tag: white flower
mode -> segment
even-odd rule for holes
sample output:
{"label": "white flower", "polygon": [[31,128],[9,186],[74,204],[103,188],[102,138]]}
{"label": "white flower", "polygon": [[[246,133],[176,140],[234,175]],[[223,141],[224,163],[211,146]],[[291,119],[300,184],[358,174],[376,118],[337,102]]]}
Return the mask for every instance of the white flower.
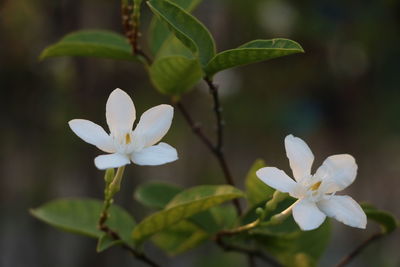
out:
{"label": "white flower", "polygon": [[298,199],[293,205],[293,217],[302,230],[311,230],[320,226],[328,215],[345,224],[354,227],[365,229],[367,221],[366,215],[358,203],[349,196],[336,196],[334,192],[342,190],[348,186],[355,180],[357,172],[357,165],[354,158],[350,155],[346,154],[335,155],[328,157],[318,169],[314,175],[311,175],[311,169],[314,157],[310,149],[303,140],[292,135],[288,135],[285,139],[285,147],[287,155],[295,180],[292,179],[283,171],[273,167],[267,167],[259,169],[256,174],[266,184],[282,192],[288,193],[293,197]]}
{"label": "white flower", "polygon": [[143,113],[137,126],[132,132],[133,125],[136,118],[136,113],[134,105],[129,95],[120,89],[115,89],[110,95],[106,104],[106,118],[110,133],[108,135],[102,127],[90,121],[81,119],[70,120],[69,125],[73,132],[86,142],[96,146],[103,151],[112,154],[102,155],[95,158],[95,164],[97,168],[104,169],[120,167],[129,164],[131,161],[138,165],[159,165],[174,161],[178,159],[176,150],[171,146],[162,142],[156,145],[168,131],[171,125],[173,116],[173,110],[172,106],[163,104],[154,107]]}

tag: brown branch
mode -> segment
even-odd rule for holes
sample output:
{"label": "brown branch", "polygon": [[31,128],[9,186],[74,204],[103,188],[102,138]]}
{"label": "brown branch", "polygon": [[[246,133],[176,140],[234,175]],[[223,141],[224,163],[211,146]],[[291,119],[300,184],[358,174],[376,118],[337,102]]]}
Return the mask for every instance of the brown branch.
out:
{"label": "brown branch", "polygon": [[[185,120],[192,130],[206,146],[210,151],[217,159],[226,179],[227,183],[234,186],[233,179],[225,159],[224,155],[218,146],[214,146],[211,141],[204,133],[201,128],[199,123],[194,122],[194,121],[182,103],[178,101],[179,102],[175,102],[175,105],[182,114]],[[236,199],[234,199],[233,202],[239,216],[243,213],[242,212],[239,201]]]}
{"label": "brown branch", "polygon": [[135,53],[143,58],[147,64],[147,65],[151,65],[153,62],[153,61],[150,56],[146,54],[143,50],[139,49],[135,52]]}
{"label": "brown branch", "polygon": [[214,111],[216,116],[217,126],[217,137],[216,150],[221,151],[222,151],[223,141],[223,124],[222,113],[222,109],[219,98],[218,87],[208,78],[204,78],[204,80],[207,84],[209,88],[211,94],[213,98],[214,106]]}
{"label": "brown branch", "polygon": [[176,102],[175,105],[181,113],[187,123],[191,128],[194,134],[196,134],[200,139],[213,154],[214,154],[215,150],[213,145],[212,143],[204,133],[201,128],[200,124],[195,122],[194,121],[184,106],[181,102]]}
{"label": "brown branch", "polygon": [[343,258],[336,266],[337,267],[342,267],[347,265],[348,264],[365,249],[367,246],[383,237],[385,233],[379,232],[377,233],[376,233],[371,236],[363,242],[357,247],[348,255]]}
{"label": "brown branch", "polygon": [[[221,104],[219,99],[218,88],[213,82],[212,80],[206,77],[204,80],[207,84],[209,88],[211,94],[213,98],[214,106],[214,112],[216,117],[217,125],[217,140],[216,144],[214,148],[214,154],[217,158],[222,169],[227,183],[230,185],[235,186],[235,184],[229,168],[226,161],[225,156],[223,152],[223,128],[224,124],[222,116],[222,109]],[[237,211],[240,216],[242,212],[239,201],[236,199],[233,200]]]}
{"label": "brown branch", "polygon": [[272,258],[269,257],[260,251],[244,247],[235,246],[230,244],[225,243],[222,238],[222,237],[217,235],[215,239],[215,241],[224,251],[231,252],[236,252],[240,253],[247,254],[249,258],[249,262],[254,265],[254,258],[258,258],[271,266],[279,267],[283,266],[281,264]]}

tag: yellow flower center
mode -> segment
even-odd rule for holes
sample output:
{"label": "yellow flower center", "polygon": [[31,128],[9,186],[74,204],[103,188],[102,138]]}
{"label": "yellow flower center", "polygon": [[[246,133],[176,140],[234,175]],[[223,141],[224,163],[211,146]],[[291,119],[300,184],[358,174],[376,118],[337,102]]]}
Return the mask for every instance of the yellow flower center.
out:
{"label": "yellow flower center", "polygon": [[127,133],[125,136],[125,142],[126,144],[130,144],[131,142],[131,138],[130,134]]}
{"label": "yellow flower center", "polygon": [[314,191],[318,190],[321,184],[321,181],[318,182],[314,184],[309,188],[313,191]]}

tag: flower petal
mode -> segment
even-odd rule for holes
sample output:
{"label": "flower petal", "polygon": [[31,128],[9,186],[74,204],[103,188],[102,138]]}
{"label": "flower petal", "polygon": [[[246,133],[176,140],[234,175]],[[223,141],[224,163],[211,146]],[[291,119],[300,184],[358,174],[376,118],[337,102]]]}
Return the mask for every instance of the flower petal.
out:
{"label": "flower petal", "polygon": [[115,168],[123,166],[129,164],[130,162],[129,158],[125,155],[119,154],[115,153],[117,154],[101,155],[96,157],[94,161],[95,165],[98,169],[102,170],[110,168]]}
{"label": "flower petal", "polygon": [[73,132],[79,137],[86,142],[90,144],[94,145],[105,152],[112,153],[116,151],[111,137],[106,133],[102,127],[90,121],[81,119],[76,119],[69,121],[69,125]]}
{"label": "flower petal", "polygon": [[311,168],[314,160],[314,156],[307,144],[301,139],[292,135],[288,135],[285,139],[285,147],[287,156],[289,160],[290,166],[293,172],[293,175],[297,182],[304,178],[311,176]]}
{"label": "flower petal", "polygon": [[319,227],[324,221],[326,217],[326,215],[318,209],[317,205],[312,201],[306,198],[302,198],[304,199],[299,200],[294,204],[293,211],[293,216],[296,222],[302,230],[306,231],[315,229]]}
{"label": "flower petal", "polygon": [[148,147],[153,145],[161,140],[163,136],[167,133],[171,125],[174,111],[172,106],[164,104],[153,107],[150,109],[143,113],[138,124],[133,133],[133,138],[135,146],[135,150],[139,150],[144,147]]}
{"label": "flower petal", "polygon": [[332,217],[341,222],[347,225],[354,227],[365,229],[367,222],[367,218],[365,213],[360,206],[355,200],[348,196],[331,196],[329,199],[322,200],[317,203],[318,206],[327,216]]}
{"label": "flower petal", "polygon": [[145,148],[138,152],[133,152],[131,156],[131,160],[138,165],[148,165],[152,166],[156,165],[160,165],[174,161],[178,159],[177,153],[176,149],[169,145],[161,142],[157,145]]}
{"label": "flower petal", "polygon": [[323,182],[320,189],[327,193],[330,193],[342,190],[350,185],[355,180],[357,173],[357,165],[354,158],[350,155],[346,154],[342,154],[338,155],[329,156],[318,169],[314,177],[320,178]]}
{"label": "flower petal", "polygon": [[119,89],[115,89],[110,95],[107,101],[106,106],[106,117],[107,123],[111,132],[112,133],[116,133],[120,132],[124,133],[132,131],[133,124],[136,118],[136,113],[134,105],[132,100],[127,93]]}
{"label": "flower petal", "polygon": [[269,186],[277,190],[282,192],[289,193],[293,196],[296,197],[293,193],[297,192],[297,188],[298,186],[296,182],[288,176],[285,172],[274,167],[266,167],[259,169],[256,173],[259,179]]}

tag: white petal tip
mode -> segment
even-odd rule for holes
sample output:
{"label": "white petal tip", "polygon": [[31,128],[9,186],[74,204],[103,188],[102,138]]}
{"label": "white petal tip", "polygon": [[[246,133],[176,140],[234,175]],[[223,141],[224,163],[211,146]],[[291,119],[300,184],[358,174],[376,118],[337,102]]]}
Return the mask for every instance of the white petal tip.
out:
{"label": "white petal tip", "polygon": [[156,108],[157,108],[160,113],[167,113],[171,115],[169,116],[173,116],[174,110],[174,109],[171,105],[165,104],[160,104],[160,105],[153,107]]}
{"label": "white petal tip", "polygon": [[295,137],[295,136],[291,134],[290,134],[285,137],[285,141],[287,138],[288,140],[296,138]]}
{"label": "white petal tip", "polygon": [[365,223],[355,224],[343,223],[346,224],[348,226],[360,229],[364,229],[362,230],[366,229],[366,223],[364,224]]}
{"label": "white petal tip", "polygon": [[127,96],[130,100],[130,97],[126,92],[121,89],[117,88],[118,89],[115,89],[110,93],[109,98],[120,97],[126,98]]}
{"label": "white petal tip", "polygon": [[291,134],[290,134],[286,136],[284,142],[287,143],[299,141],[304,142],[302,139]]}
{"label": "white petal tip", "polygon": [[279,191],[287,193],[291,193],[294,192],[297,185],[295,181],[290,178],[285,172],[277,168],[273,167],[265,167],[256,171],[256,176],[263,182],[267,185]]}
{"label": "white petal tip", "polygon": [[117,88],[113,90],[111,94],[114,93],[126,93],[122,90],[123,89]]}
{"label": "white petal tip", "polygon": [[256,171],[256,175],[259,179],[260,177],[261,175],[262,177],[262,172],[266,170],[263,170],[267,167],[264,167]]}
{"label": "white petal tip", "polygon": [[69,121],[68,124],[69,125],[71,129],[78,123],[82,120],[80,119],[73,119]]}
{"label": "white petal tip", "polygon": [[291,134],[290,134],[286,136],[284,142],[286,143],[284,144],[291,143],[300,143],[302,145],[306,145],[308,148],[308,146],[304,141],[304,140]]}
{"label": "white petal tip", "polygon": [[363,217],[363,220],[357,224],[350,225],[349,223],[349,226],[361,229],[366,229],[367,224],[367,220],[365,216],[365,220]]}

